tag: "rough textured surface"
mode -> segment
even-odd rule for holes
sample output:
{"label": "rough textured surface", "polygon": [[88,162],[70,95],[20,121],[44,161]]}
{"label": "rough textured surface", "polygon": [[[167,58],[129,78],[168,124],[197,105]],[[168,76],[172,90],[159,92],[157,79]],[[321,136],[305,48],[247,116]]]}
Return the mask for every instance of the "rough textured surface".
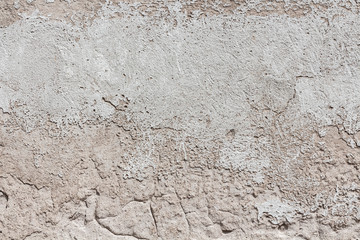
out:
{"label": "rough textured surface", "polygon": [[359,57],[360,50],[359,3],[355,1],[288,0],[260,1],[177,1],[23,0],[1,0],[0,5],[0,239],[291,239],[360,239],[359,169],[360,163],[360,72]]}

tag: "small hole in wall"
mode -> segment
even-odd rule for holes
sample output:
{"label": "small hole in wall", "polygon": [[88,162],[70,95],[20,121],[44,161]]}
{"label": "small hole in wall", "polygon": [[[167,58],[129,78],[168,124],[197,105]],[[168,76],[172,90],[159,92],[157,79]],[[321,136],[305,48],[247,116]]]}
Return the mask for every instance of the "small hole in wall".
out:
{"label": "small hole in wall", "polygon": [[4,197],[6,200],[7,202],[9,198],[8,196],[5,192],[1,191],[0,192],[0,197]]}
{"label": "small hole in wall", "polygon": [[284,230],[288,230],[289,226],[287,223],[285,223],[281,224],[278,228],[278,229],[283,231]]}
{"label": "small hole in wall", "polygon": [[224,234],[228,234],[234,231],[232,230],[230,230],[222,229],[222,233]]}

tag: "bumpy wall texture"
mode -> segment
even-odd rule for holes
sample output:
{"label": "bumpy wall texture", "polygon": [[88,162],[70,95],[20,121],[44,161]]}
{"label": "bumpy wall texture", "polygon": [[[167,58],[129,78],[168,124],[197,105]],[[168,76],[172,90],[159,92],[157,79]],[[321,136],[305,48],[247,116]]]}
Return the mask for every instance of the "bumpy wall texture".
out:
{"label": "bumpy wall texture", "polygon": [[356,0],[187,0],[181,1],[129,0],[0,0],[0,239],[70,239],[74,240],[113,239],[360,239],[360,78],[360,2]]}

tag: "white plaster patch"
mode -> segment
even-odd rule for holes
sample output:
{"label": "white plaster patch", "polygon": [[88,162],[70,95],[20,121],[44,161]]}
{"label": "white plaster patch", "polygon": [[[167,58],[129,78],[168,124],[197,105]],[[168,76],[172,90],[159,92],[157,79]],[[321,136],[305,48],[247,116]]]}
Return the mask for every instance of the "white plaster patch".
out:
{"label": "white plaster patch", "polygon": [[286,203],[281,201],[278,199],[272,199],[257,205],[255,206],[258,210],[258,220],[262,218],[264,216],[269,216],[271,217],[270,222],[273,224],[278,225],[284,223],[293,223],[296,212],[296,208]]}
{"label": "white plaster patch", "polygon": [[232,169],[240,171],[246,171],[252,173],[252,180],[257,183],[262,183],[264,179],[264,171],[271,165],[270,161],[267,156],[258,151],[254,151],[254,148],[257,144],[251,140],[254,138],[249,137],[247,138],[241,140],[243,141],[236,141],[232,143],[226,143],[224,147],[220,151],[220,157],[218,163],[219,165],[224,167],[227,169]]}

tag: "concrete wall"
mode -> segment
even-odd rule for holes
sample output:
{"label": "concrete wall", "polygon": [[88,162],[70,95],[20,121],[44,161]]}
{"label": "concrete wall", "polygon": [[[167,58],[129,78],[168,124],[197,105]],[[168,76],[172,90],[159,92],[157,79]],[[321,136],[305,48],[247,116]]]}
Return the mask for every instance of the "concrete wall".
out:
{"label": "concrete wall", "polygon": [[83,0],[0,0],[0,239],[280,239],[360,239],[359,171],[360,159],[360,25],[359,4],[353,0],[323,1],[319,0],[283,1],[238,0],[208,1]]}

